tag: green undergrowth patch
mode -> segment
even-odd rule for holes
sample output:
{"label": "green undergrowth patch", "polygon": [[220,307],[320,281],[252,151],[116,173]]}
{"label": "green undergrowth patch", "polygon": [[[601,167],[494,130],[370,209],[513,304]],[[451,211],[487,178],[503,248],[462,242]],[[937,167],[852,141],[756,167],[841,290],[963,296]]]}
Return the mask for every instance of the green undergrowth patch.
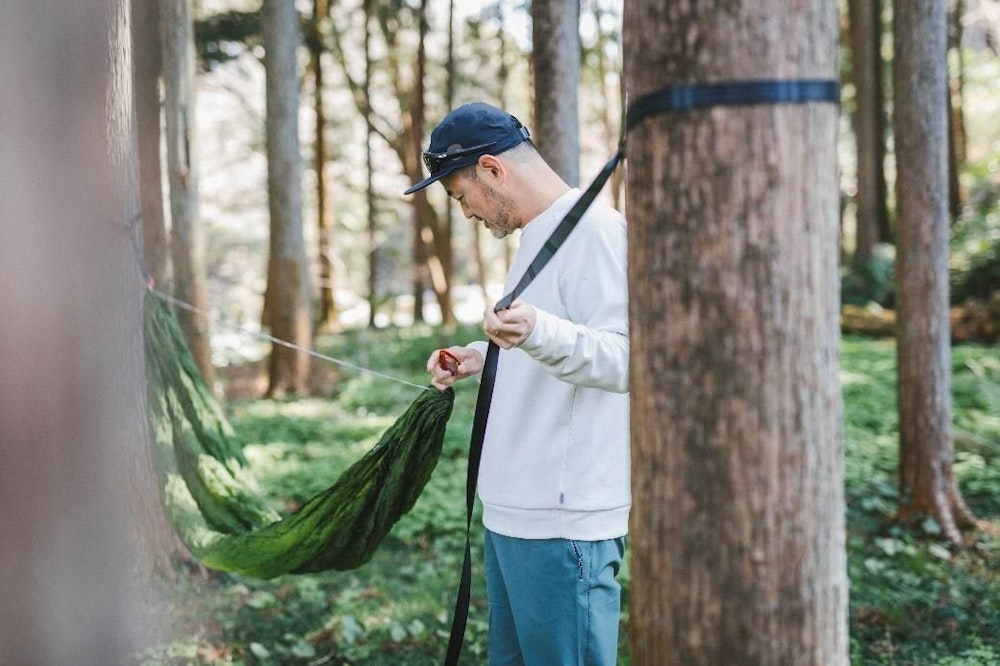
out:
{"label": "green undergrowth patch", "polygon": [[[206,571],[191,562],[180,562],[157,581],[154,603],[165,632],[136,662],[144,664],[409,665],[440,664],[445,651],[464,550],[466,453],[478,384],[460,382],[439,465],[412,512],[403,517],[368,564],[353,571],[282,577],[266,581]],[[940,538],[940,528],[929,520],[917,534],[895,528],[897,439],[894,342],[850,336],[843,341],[841,380],[844,398],[844,465],[847,502],[851,664],[981,666],[1000,663],[1000,538],[984,530],[960,551]],[[288,512],[325,487],[378,440],[379,436],[426,384],[425,360],[434,348],[477,338],[473,328],[450,334],[427,328],[350,332],[320,340],[322,351],[416,386],[341,368],[335,393],[327,397],[296,400],[245,400],[227,405],[228,414],[262,491],[279,511]],[[969,505],[986,526],[1000,524],[1000,348],[963,346],[953,349],[955,472]],[[465,664],[485,664],[487,616],[481,573],[481,530],[477,516],[473,522],[473,603],[463,655]],[[625,603],[620,664],[629,664]],[[622,578],[626,603],[632,585],[626,564]]]}
{"label": "green undergrowth patch", "polygon": [[928,519],[917,533],[902,530],[892,522],[897,504],[898,429],[895,391],[896,351],[894,341],[848,338],[843,343],[841,380],[844,398],[845,481],[848,505],[848,563],[851,588],[850,619],[851,658],[852,664],[983,666],[1000,664],[1000,543],[995,526],[1000,522],[1000,349],[971,346],[955,346],[952,357],[955,436],[955,474],[967,503],[988,529],[971,538],[967,548],[958,550],[942,538],[940,526]]}

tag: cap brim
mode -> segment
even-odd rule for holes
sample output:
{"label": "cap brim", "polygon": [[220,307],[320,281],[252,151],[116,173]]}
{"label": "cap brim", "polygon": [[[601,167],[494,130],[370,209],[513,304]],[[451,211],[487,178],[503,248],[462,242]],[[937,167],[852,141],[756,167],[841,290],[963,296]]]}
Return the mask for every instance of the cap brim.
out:
{"label": "cap brim", "polygon": [[406,189],[403,193],[405,195],[409,195],[422,189],[423,189],[451,173],[452,172],[446,170],[441,173],[429,177],[417,183]]}
{"label": "cap brim", "polygon": [[404,191],[403,195],[408,195],[420,190],[444,178],[461,169],[476,163],[481,155],[487,153],[482,153],[462,157],[449,164],[437,173],[413,185]]}

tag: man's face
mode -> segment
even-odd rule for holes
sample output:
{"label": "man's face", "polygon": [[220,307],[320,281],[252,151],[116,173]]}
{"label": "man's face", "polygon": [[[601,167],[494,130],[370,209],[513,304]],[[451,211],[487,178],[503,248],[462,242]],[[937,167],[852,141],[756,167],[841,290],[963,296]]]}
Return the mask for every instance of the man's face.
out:
{"label": "man's face", "polygon": [[466,171],[461,171],[442,180],[448,194],[460,204],[465,217],[482,222],[495,238],[502,239],[520,227],[513,219],[510,198],[491,187],[481,179]]}

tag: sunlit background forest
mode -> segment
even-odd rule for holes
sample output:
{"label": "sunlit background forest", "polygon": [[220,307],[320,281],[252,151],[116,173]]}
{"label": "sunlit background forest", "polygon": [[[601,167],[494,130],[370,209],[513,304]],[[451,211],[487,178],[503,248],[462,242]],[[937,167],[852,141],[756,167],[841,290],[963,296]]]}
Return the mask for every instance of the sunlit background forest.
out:
{"label": "sunlit background forest", "polygon": [[[626,100],[623,0],[580,0],[577,43],[537,31],[533,13],[546,3],[515,0],[265,0],[111,1],[106,35],[130,42],[109,58],[131,74],[131,87],[109,75],[106,85],[131,101],[98,100],[133,142],[111,161],[136,166],[125,189],[127,248],[117,257],[137,293],[173,305],[186,347],[178,364],[206,381],[184,380],[200,403],[194,409],[246,463],[238,475],[274,515],[293,515],[367,453],[429,382],[425,361],[438,347],[481,339],[482,311],[500,296],[518,238],[495,240],[433,186],[422,196],[403,196],[403,190],[426,174],[419,158],[434,125],[451,107],[484,100],[510,110],[540,139],[565,75],[540,66],[542,44],[578,57],[579,77],[572,105],[578,128],[564,176],[584,188],[617,148]],[[849,600],[841,600],[848,630],[841,656],[853,664],[883,666],[990,666],[1000,659],[1000,0],[952,0],[946,4],[947,42],[940,64],[949,88],[939,107],[947,114],[947,303],[940,315],[950,343],[943,357],[948,422],[942,426],[930,456],[946,487],[914,511],[915,488],[904,487],[906,410],[897,373],[914,367],[901,351],[903,286],[896,269],[903,250],[898,181],[911,165],[897,158],[897,89],[912,94],[915,86],[895,83],[899,21],[923,14],[923,5],[895,18],[891,1],[845,0],[838,3],[839,106],[837,112],[838,243],[839,315],[839,367]],[[396,523],[368,563],[348,570],[260,577],[220,571],[193,557],[162,508],[150,454],[129,452],[126,463],[96,470],[79,461],[101,460],[98,453],[23,446],[24,455],[89,487],[105,486],[119,524],[136,525],[137,554],[127,562],[141,583],[135,610],[95,596],[95,609],[128,616],[110,633],[129,646],[128,664],[438,665],[446,649],[466,536],[466,468],[477,387],[459,384],[439,461],[414,507]],[[31,626],[58,634],[32,655],[68,654],[95,641],[79,635],[79,599],[129,578],[126,573],[90,582],[67,573],[101,558],[66,549],[37,558],[42,571],[59,572],[32,596],[49,612]],[[29,589],[14,562],[35,561],[27,524],[45,525],[44,503],[28,494],[36,486],[71,510],[52,518],[59,543],[90,543],[85,500],[51,490],[4,459],[3,504],[28,508],[4,548],[25,545],[29,558],[4,557],[13,585],[0,578],[0,591]],[[46,389],[4,391],[2,403],[26,395],[35,401],[94,356],[74,337],[48,373],[37,369],[47,356],[23,354],[28,334],[40,345],[84,320],[34,319],[41,310],[24,297],[52,294],[35,284],[4,300],[6,311],[31,316],[7,359]],[[488,608],[481,573],[481,525],[472,519],[473,596],[461,663],[487,664]],[[110,350],[117,371],[102,379],[127,398],[154,381],[140,369],[142,350],[155,357],[148,339]],[[636,620],[632,564],[625,555],[619,664],[650,663],[635,655],[644,630]],[[94,436],[118,443],[163,438],[153,419],[150,432],[121,416]],[[625,163],[599,194],[628,217]],[[113,319],[100,333],[140,340],[140,314],[123,325]],[[19,608],[5,601],[0,639],[15,638]],[[0,405],[2,435],[30,421]],[[930,253],[916,257],[919,270],[934,273]],[[18,252],[8,252],[0,263],[23,268]],[[98,298],[79,307],[104,318]],[[64,420],[88,423],[83,407]],[[81,394],[102,384],[87,374]],[[59,421],[42,412],[37,427]]]}
{"label": "sunlit background forest", "polygon": [[[404,325],[413,321],[412,200],[401,193],[411,182],[401,161],[411,111],[402,95],[413,96],[418,5],[375,3],[371,25],[371,101],[358,97],[367,73],[362,3],[329,3],[329,17],[322,22],[323,113],[327,154],[323,168],[332,276],[322,277],[316,256],[320,226],[317,205],[315,61],[302,47],[300,132],[303,163],[303,220],[310,249],[314,290],[325,284],[334,288],[338,323],[346,327]],[[200,219],[206,238],[206,268],[214,309],[252,328],[258,323],[266,277],[268,228],[263,51],[259,12],[247,14],[257,3],[203,2],[196,27],[199,63],[196,85],[198,134],[195,146],[200,163]],[[531,25],[526,5],[510,2],[428,3],[425,83],[427,131],[452,105],[479,100],[499,104],[531,126]],[[583,3],[581,11],[580,174],[588,180],[615,150],[621,105],[620,2]],[[496,298],[512,248],[491,241],[453,209],[455,317],[468,323],[480,317],[484,303],[480,286],[483,281]],[[423,277],[428,298],[418,320],[441,323],[441,310]],[[229,348],[220,330],[214,346],[219,364],[228,363],[227,350],[238,354],[246,336]],[[432,205],[444,215],[444,189],[429,189]],[[304,28],[312,29],[311,8],[299,6]],[[449,20],[453,26],[452,44],[447,43]],[[365,114],[370,114],[373,131],[368,133]]]}

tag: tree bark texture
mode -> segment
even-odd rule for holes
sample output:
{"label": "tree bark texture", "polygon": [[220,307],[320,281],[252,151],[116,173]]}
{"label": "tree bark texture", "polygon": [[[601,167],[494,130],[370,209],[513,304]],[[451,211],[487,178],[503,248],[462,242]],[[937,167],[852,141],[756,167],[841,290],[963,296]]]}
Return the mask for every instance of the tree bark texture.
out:
{"label": "tree bark texture", "polygon": [[880,51],[881,33],[881,0],[849,0],[849,6],[852,73],[855,90],[855,139],[857,164],[856,185],[856,243],[854,256],[855,262],[865,262],[871,259],[874,247],[879,240],[879,228],[888,227],[886,196],[887,187],[884,173],[885,145],[885,127],[883,105],[882,62]]}
{"label": "tree bark texture", "polygon": [[953,223],[961,215],[963,202],[960,174],[966,160],[966,141],[963,103],[964,83],[964,73],[962,43],[964,4],[963,0],[948,0],[948,28],[947,32],[949,73],[948,99],[949,141],[949,212]]}
{"label": "tree bark texture", "polygon": [[199,309],[202,314],[179,308],[177,315],[199,370],[210,386],[214,383],[209,322],[204,313],[208,308],[204,241],[199,219],[197,163],[194,144],[196,134],[194,88],[195,63],[193,33],[193,13],[191,0],[173,0],[160,3],[167,165],[171,217],[170,246],[173,263],[173,291],[176,298]]}
{"label": "tree bark texture", "polygon": [[327,0],[314,0],[314,10],[310,29],[309,47],[314,86],[313,92],[315,127],[314,150],[314,167],[316,175],[316,202],[318,235],[319,295],[318,327],[331,332],[340,331],[335,300],[335,271],[332,259],[333,210],[328,200],[326,170],[327,154],[326,124],[327,120],[324,99],[325,92],[323,55],[326,51],[324,44],[324,23],[330,20]]}
{"label": "tree bark texture", "polygon": [[897,161],[902,166],[896,179],[898,209],[897,238],[897,362],[900,445],[900,519],[905,523],[919,522],[926,517],[934,517],[951,540],[961,542],[960,529],[974,523],[959,493],[952,471],[953,460],[949,302],[947,261],[949,225],[948,207],[946,21],[945,0],[922,0],[917,3],[896,1],[894,5],[894,31],[895,60],[894,97]]}
{"label": "tree bark texture", "polygon": [[580,15],[579,0],[534,0],[531,4],[532,32],[532,64],[534,79],[533,139],[540,153],[564,180],[574,186],[579,185],[579,156],[580,152],[578,94],[581,62],[579,29]]}
{"label": "tree bark texture", "polygon": [[[838,189],[836,169],[836,105],[826,104],[718,107],[651,118],[632,131],[627,145],[634,506],[630,534],[632,586],[630,631],[633,664],[838,666],[848,664],[847,593],[838,363]],[[689,4],[634,0],[624,6],[625,79],[632,99],[672,84],[772,78],[836,78],[837,5],[822,1]]]}
{"label": "tree bark texture", "polygon": [[291,348],[277,343],[273,345],[269,363],[269,395],[307,392],[310,361],[308,353],[312,343],[312,324],[302,211],[301,157],[299,139],[299,82],[297,68],[297,51],[300,41],[297,14],[292,0],[264,0],[264,28],[266,88],[266,131],[270,225],[270,252],[268,261],[267,312],[272,335],[297,347]]}
{"label": "tree bark texture", "polygon": [[[417,17],[419,37],[415,61],[414,83],[410,107],[412,116],[409,136],[411,145],[409,153],[409,161],[413,166],[417,180],[422,179],[420,156],[423,148],[423,130],[425,116],[426,35],[427,31],[426,14],[427,0],[420,0]],[[429,278],[428,257],[428,246],[425,242],[424,234],[427,205],[426,189],[414,193],[412,200],[411,268],[412,274],[413,322],[424,322],[424,292]]]}
{"label": "tree bark texture", "polygon": [[[379,298],[378,291],[379,257],[378,230],[376,210],[377,200],[374,182],[374,169],[372,144],[375,137],[372,120],[372,110],[367,103],[364,109],[359,109],[366,117],[366,140],[365,145],[366,185],[367,242],[368,248],[368,282],[369,328],[375,328]],[[374,65],[372,55],[372,36],[371,23],[373,19],[372,0],[363,0],[364,22],[364,53],[365,63],[363,87],[363,100],[371,100],[372,82]]]}
{"label": "tree bark texture", "polygon": [[[160,9],[157,0],[131,0],[131,27],[133,66],[132,86],[135,112],[135,129],[138,160],[138,180],[141,211],[142,264],[153,285],[164,290],[170,282],[170,250],[166,225],[162,187],[161,120],[160,86],[162,65],[160,42]],[[139,530],[137,544],[139,551],[139,570],[146,577],[167,572],[174,556],[186,552],[166,518],[159,495],[159,485],[149,446],[139,446],[134,452],[131,476],[135,499],[131,504]]]}
{"label": "tree bark texture", "polygon": [[0,104],[0,300],[4,305],[0,347],[5,366],[0,379],[0,545],[0,664],[124,664],[141,639],[135,587],[131,515],[130,455],[145,444],[140,216],[132,100],[128,0],[97,2],[68,1],[5,3],[0,32],[6,55],[0,61],[0,85],[8,94]]}
{"label": "tree bark texture", "polygon": [[164,209],[162,179],[160,86],[162,66],[160,42],[160,17],[158,0],[131,0],[132,22],[133,61],[136,125],[138,141],[139,168],[144,265],[154,284],[162,288],[168,284],[170,277],[170,253]]}

